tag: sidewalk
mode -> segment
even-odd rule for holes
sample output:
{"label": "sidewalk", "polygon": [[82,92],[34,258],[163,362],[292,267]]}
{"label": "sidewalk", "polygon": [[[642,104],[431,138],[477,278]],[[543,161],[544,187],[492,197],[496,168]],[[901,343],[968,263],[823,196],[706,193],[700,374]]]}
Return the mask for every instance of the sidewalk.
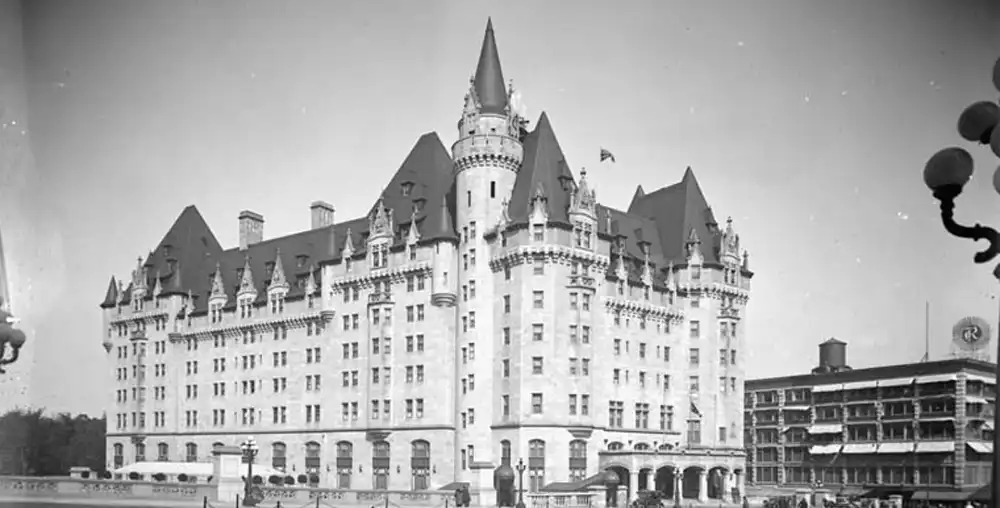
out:
{"label": "sidewalk", "polygon": [[[108,506],[138,508],[154,507],[175,508],[199,508],[203,506],[203,500],[199,499],[184,500],[176,499],[151,499],[88,497],[56,497],[34,496],[18,496],[0,495],[0,506],[8,504],[69,505],[91,507],[99,507]],[[210,505],[219,508],[219,504],[210,501]]]}

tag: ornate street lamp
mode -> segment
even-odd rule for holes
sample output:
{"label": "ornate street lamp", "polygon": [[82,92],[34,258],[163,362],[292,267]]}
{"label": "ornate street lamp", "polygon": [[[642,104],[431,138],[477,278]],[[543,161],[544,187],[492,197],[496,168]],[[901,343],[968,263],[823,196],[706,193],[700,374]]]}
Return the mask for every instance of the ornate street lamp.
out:
{"label": "ornate street lamp", "polygon": [[0,296],[0,375],[7,372],[2,368],[17,361],[19,357],[19,353],[26,340],[25,333],[21,330],[12,326],[19,321],[10,313],[3,309],[3,298]]}
{"label": "ornate street lamp", "polygon": [[[978,264],[987,263],[1000,255],[1000,234],[997,230],[977,223],[971,227],[958,224],[954,219],[955,200],[961,193],[973,174],[974,165],[972,157],[964,148],[950,147],[941,150],[934,154],[925,165],[923,176],[925,183],[940,203],[941,217],[945,230],[954,236],[975,241],[986,240],[989,244],[985,249],[975,254],[974,262]],[[969,106],[961,113],[958,123],[958,131],[961,137],[968,141],[990,146],[993,153],[1000,158],[1000,107],[996,102],[980,101]],[[994,413],[993,457],[992,464],[991,498],[994,503],[1000,502],[1000,434],[1000,411]],[[1000,92],[1000,59],[993,68],[993,85]],[[1000,194],[1000,167],[993,175],[993,188]],[[1000,264],[993,271],[994,276],[1000,281]]]}
{"label": "ornate street lamp", "polygon": [[259,451],[257,444],[253,437],[248,437],[240,446],[243,456],[247,460],[248,468],[247,475],[245,481],[243,504],[245,506],[256,506],[260,500],[257,492],[255,492],[252,484],[254,460]]}
{"label": "ornate street lamp", "polygon": [[523,462],[523,458],[519,458],[518,464],[515,467],[518,474],[518,500],[515,508],[525,508],[525,504],[523,498],[524,487],[523,486],[523,476],[524,472],[527,468]]}

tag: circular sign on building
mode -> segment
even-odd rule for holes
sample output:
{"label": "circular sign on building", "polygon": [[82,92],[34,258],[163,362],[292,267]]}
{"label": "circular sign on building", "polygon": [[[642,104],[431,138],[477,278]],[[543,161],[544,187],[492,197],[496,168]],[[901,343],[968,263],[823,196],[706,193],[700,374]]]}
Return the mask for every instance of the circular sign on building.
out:
{"label": "circular sign on building", "polygon": [[991,332],[989,323],[985,320],[979,317],[965,317],[958,321],[953,328],[953,345],[958,349],[963,351],[972,352],[981,350],[988,346],[991,339],[990,332]]}

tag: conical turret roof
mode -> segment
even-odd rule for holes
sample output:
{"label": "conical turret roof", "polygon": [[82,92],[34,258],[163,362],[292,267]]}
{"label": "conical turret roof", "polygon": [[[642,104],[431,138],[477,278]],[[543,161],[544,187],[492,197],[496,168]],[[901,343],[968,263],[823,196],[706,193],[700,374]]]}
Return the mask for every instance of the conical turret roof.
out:
{"label": "conical turret roof", "polygon": [[483,113],[501,114],[505,113],[508,102],[507,91],[503,76],[491,19],[489,19],[487,25],[480,56],[474,79],[474,87]]}

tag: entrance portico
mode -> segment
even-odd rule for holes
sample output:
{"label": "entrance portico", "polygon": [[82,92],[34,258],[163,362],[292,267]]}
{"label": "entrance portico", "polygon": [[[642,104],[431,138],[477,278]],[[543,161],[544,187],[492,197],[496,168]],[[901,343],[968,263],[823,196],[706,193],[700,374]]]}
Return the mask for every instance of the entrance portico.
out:
{"label": "entrance portico", "polygon": [[637,500],[639,491],[655,490],[674,500],[690,499],[705,502],[716,500],[723,502],[739,502],[744,494],[744,478],[743,469],[745,455],[740,452],[686,451],[663,451],[659,452],[635,451],[628,452],[620,451],[599,453],[599,462],[602,470],[610,470],[618,475],[620,489],[627,493],[629,501]]}

